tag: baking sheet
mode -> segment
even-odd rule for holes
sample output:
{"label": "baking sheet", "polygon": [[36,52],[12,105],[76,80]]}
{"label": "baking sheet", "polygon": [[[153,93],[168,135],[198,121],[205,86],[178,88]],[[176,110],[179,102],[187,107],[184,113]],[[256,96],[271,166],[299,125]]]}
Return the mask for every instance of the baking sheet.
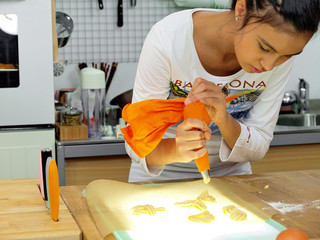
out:
{"label": "baking sheet", "polygon": [[[97,180],[89,183],[86,189],[86,195],[88,204],[91,214],[95,221],[97,227],[103,236],[113,233],[119,239],[231,239],[247,239],[251,236],[254,239],[274,239],[281,230],[286,229],[283,227],[274,227],[270,222],[270,216],[257,209],[239,197],[236,190],[227,184],[215,178],[209,184],[205,184],[200,180],[190,182],[156,185],[139,185],[119,182],[112,180]],[[200,213],[199,209],[187,207],[177,207],[174,203],[197,198],[204,190],[208,190],[210,195],[216,198],[217,203],[211,204],[207,204],[208,209],[217,219],[210,223],[194,223],[189,220],[188,216]],[[235,222],[222,212],[221,207],[232,204],[249,214],[247,220],[243,222]],[[165,207],[167,211],[161,212],[157,212],[156,216],[142,215],[133,215],[130,209],[135,206],[149,204],[155,207]]]}
{"label": "baking sheet", "polygon": [[[277,235],[282,231],[286,229],[284,226],[271,219],[270,219],[265,222],[247,225],[243,226],[240,228],[235,228],[227,230],[228,231],[223,230],[212,232],[214,231],[208,231],[200,233],[195,232],[191,228],[189,232],[187,228],[182,232],[170,232],[170,234],[162,232],[156,232],[152,237],[153,240],[174,239],[187,239],[194,240],[196,239],[207,240],[265,240],[276,239]],[[143,231],[135,230],[131,230],[127,231],[116,231],[112,234],[119,240],[150,240],[150,234]]]}

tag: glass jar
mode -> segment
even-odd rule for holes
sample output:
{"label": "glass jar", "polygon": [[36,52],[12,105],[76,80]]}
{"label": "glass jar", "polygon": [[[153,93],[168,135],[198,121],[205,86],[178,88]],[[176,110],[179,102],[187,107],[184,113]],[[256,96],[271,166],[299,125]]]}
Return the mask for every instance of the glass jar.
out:
{"label": "glass jar", "polygon": [[77,126],[81,125],[81,119],[82,111],[78,110],[77,108],[71,107],[67,107],[67,108],[61,111],[60,116],[60,125],[63,126]]}

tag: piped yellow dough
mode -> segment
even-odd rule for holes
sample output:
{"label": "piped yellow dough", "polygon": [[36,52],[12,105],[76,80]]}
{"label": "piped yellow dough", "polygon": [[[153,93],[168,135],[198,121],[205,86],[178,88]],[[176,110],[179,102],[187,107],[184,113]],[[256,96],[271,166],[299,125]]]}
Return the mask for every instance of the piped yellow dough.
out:
{"label": "piped yellow dough", "polygon": [[236,209],[235,211],[231,213],[229,217],[230,217],[231,220],[236,221],[243,221],[247,220],[247,214],[243,211],[239,209]]}
{"label": "piped yellow dough", "polygon": [[154,206],[150,205],[138,205],[136,206],[132,208],[131,207],[132,214],[136,215],[147,214],[151,216],[152,216],[156,215],[157,211],[165,211],[165,208],[161,207],[155,208]]}
{"label": "piped yellow dough", "polygon": [[243,211],[239,209],[233,205],[227,205],[222,208],[223,213],[225,214],[229,214],[230,219],[234,221],[243,221],[247,220],[247,214]]}
{"label": "piped yellow dough", "polygon": [[208,193],[208,190],[207,190],[203,192],[196,198],[198,199],[195,199],[204,203],[216,203],[216,199]]}
{"label": "piped yellow dough", "polygon": [[199,214],[193,215],[188,217],[190,221],[194,222],[203,223],[209,223],[213,221],[214,219],[215,221],[215,216],[213,216],[209,211],[205,211]]}
{"label": "piped yellow dough", "polygon": [[230,214],[237,209],[234,205],[226,205],[228,206],[224,206],[222,209],[223,213],[226,214]]}
{"label": "piped yellow dough", "polygon": [[197,209],[202,211],[207,210],[207,206],[203,203],[197,200],[185,200],[187,201],[179,202],[178,202],[174,204],[179,206],[186,207],[193,207],[197,208]]}

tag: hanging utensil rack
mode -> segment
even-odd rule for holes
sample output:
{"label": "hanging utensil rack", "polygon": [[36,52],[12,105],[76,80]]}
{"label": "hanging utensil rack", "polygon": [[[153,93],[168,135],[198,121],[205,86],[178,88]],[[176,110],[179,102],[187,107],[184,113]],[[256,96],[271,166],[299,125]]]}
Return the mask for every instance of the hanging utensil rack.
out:
{"label": "hanging utensil rack", "polygon": [[110,63],[115,62],[134,62],[138,61],[143,42],[147,34],[154,23],[171,13],[183,9],[176,6],[172,0],[144,0],[132,1],[135,6],[131,6],[130,0],[123,0],[123,27],[117,27],[117,12],[118,0],[113,0],[103,1],[103,9],[99,9],[99,1],[75,0],[55,0],[56,4],[56,10],[64,12],[71,16],[75,24],[72,36],[65,47],[59,49],[59,55],[61,60],[76,64],[80,62],[86,62],[89,66],[93,62],[97,63],[104,62]]}

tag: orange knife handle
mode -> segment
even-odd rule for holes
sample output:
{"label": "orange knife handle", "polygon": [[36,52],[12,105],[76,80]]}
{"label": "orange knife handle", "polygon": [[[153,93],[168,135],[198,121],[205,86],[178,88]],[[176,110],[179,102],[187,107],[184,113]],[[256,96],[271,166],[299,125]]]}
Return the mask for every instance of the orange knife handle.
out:
{"label": "orange knife handle", "polygon": [[56,161],[52,159],[50,162],[49,167],[49,199],[51,214],[52,218],[54,221],[58,221],[59,209],[59,200],[60,196],[59,191],[59,182],[58,169],[56,163]]}

